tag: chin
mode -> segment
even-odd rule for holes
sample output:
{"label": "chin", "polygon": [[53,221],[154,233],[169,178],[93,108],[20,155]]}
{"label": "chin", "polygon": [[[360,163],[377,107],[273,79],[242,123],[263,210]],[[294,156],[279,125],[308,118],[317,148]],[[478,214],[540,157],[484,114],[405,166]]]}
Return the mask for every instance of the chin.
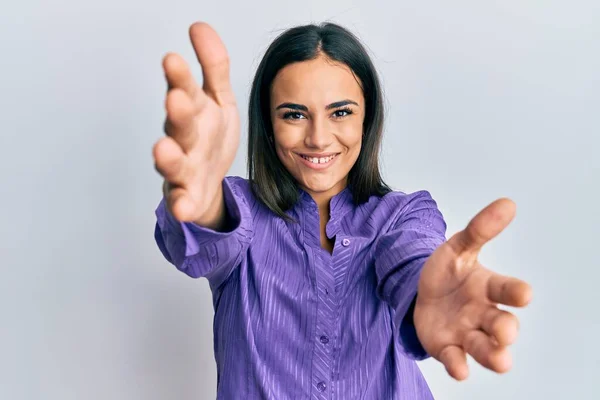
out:
{"label": "chin", "polygon": [[316,193],[326,192],[332,189],[333,187],[334,186],[318,185],[313,185],[301,184],[302,187],[311,192]]}
{"label": "chin", "polygon": [[335,189],[339,185],[339,181],[329,180],[308,182],[304,181],[300,181],[299,184],[310,192],[315,193],[325,193]]}

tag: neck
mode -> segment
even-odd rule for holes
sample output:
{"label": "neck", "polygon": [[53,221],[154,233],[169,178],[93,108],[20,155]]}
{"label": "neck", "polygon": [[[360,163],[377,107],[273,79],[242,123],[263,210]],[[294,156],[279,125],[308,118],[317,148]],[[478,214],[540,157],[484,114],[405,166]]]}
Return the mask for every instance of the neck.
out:
{"label": "neck", "polygon": [[328,216],[329,209],[331,200],[337,193],[333,194],[329,193],[320,193],[316,194],[311,194],[311,196],[317,205],[318,208],[321,214],[326,211]]}
{"label": "neck", "polygon": [[320,212],[320,214],[324,214],[329,215],[329,208],[331,199],[338,194],[344,190],[346,186],[346,180],[340,182],[330,189],[326,191],[320,192],[315,192],[306,188],[302,188],[310,195],[317,205]]}
{"label": "neck", "polygon": [[321,246],[330,253],[332,253],[334,244],[334,238],[330,239],[327,237],[326,230],[327,225],[330,219],[330,207],[331,199],[345,189],[346,185],[346,179],[325,192],[315,192],[303,188],[312,198],[316,204],[319,210],[320,230]]}

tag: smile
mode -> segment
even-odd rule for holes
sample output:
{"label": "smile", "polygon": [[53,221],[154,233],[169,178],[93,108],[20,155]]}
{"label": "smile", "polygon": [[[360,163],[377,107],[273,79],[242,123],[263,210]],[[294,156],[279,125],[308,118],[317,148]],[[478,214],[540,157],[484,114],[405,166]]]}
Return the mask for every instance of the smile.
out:
{"label": "smile", "polygon": [[303,164],[310,168],[315,169],[323,169],[329,167],[337,157],[340,153],[336,153],[325,157],[311,157],[300,154],[297,154]]}

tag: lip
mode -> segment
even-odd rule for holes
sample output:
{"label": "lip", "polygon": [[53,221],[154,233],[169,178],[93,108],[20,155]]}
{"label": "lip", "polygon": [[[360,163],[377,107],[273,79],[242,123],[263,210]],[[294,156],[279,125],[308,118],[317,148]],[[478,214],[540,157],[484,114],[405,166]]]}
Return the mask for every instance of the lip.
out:
{"label": "lip", "polygon": [[297,154],[309,157],[317,157],[315,158],[328,157],[334,155],[339,154],[339,152],[331,152],[327,153],[297,153]]}
{"label": "lip", "polygon": [[[296,155],[303,164],[309,168],[316,170],[322,170],[327,168],[333,164],[338,158],[340,153],[326,153],[315,155],[315,153],[295,153]],[[315,164],[303,158],[302,155],[310,157],[327,157],[333,155],[337,155],[334,158],[326,163],[320,164]]]}

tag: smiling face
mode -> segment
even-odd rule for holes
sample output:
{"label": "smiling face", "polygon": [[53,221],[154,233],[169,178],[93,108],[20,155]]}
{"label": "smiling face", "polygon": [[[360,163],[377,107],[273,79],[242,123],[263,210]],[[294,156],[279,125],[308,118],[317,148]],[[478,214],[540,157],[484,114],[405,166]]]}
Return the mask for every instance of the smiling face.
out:
{"label": "smiling face", "polygon": [[334,62],[322,55],[312,60],[290,64],[281,69],[274,80],[271,89],[271,115],[276,153],[283,164],[296,180],[300,186],[314,198],[329,198],[346,188],[348,174],[358,158],[362,143],[364,112],[364,97],[357,79],[346,65]]}

